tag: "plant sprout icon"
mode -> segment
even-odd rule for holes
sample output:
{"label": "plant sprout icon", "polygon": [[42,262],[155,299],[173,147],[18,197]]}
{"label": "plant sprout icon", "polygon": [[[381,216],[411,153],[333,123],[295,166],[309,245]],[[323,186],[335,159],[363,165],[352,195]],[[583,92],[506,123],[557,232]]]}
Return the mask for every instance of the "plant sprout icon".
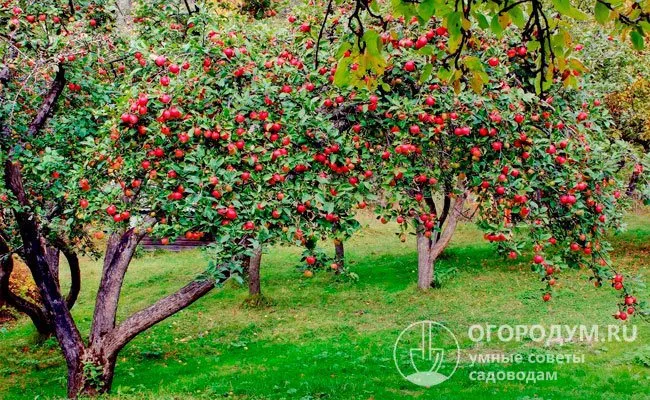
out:
{"label": "plant sprout icon", "polygon": [[[437,385],[447,380],[455,373],[460,357],[460,348],[457,340],[453,333],[443,325],[432,321],[421,321],[412,324],[401,332],[395,344],[393,353],[395,364],[399,372],[404,378],[417,385],[427,387]],[[419,344],[414,345],[413,340],[419,340]],[[445,364],[445,356],[449,359]],[[408,353],[408,360],[405,358]]]}
{"label": "plant sprout icon", "polygon": [[[441,367],[444,356],[444,349],[440,348],[433,348],[431,324],[421,324],[421,348],[414,348],[410,349],[410,358],[413,369],[419,373],[424,372],[437,372]],[[421,371],[416,362],[418,358],[423,361],[422,365],[428,365],[427,361],[431,361],[429,370]]]}

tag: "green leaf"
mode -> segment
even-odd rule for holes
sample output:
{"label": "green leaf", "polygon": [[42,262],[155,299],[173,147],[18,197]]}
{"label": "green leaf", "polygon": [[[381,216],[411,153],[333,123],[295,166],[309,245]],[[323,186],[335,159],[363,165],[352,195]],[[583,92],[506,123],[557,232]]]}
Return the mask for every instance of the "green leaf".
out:
{"label": "green leaf", "polygon": [[475,13],[475,18],[477,19],[479,27],[482,29],[487,29],[490,27],[490,23],[487,17],[487,16],[482,13],[478,12]]}
{"label": "green leaf", "polygon": [[473,56],[469,56],[464,58],[464,64],[467,66],[470,71],[484,71],[484,67],[481,61],[478,57]]}
{"label": "green leaf", "polygon": [[458,48],[462,39],[461,30],[461,22],[462,16],[460,12],[451,12],[446,18],[446,26],[448,30],[449,35],[448,46],[450,51],[453,52]]}
{"label": "green leaf", "polygon": [[429,44],[430,45],[425,45],[425,46],[415,51],[417,52],[417,53],[422,55],[429,56],[433,55],[435,51],[435,47],[434,46]]}
{"label": "green leaf", "polygon": [[602,24],[606,24],[605,23],[610,20],[610,11],[607,7],[607,6],[602,3],[597,1],[596,3],[594,12],[596,21]]}
{"label": "green leaf", "polygon": [[[425,24],[428,22],[435,12],[435,0],[423,0],[419,5],[418,9],[418,13],[420,17]],[[377,3],[377,1],[373,1],[372,3]]]}
{"label": "green leaf", "polygon": [[586,14],[571,5],[570,0],[553,0],[552,2],[556,10],[562,14],[569,17],[574,18],[572,19],[583,21],[589,18]]}
{"label": "green leaf", "polygon": [[643,50],[644,48],[644,38],[642,34],[635,30],[635,31],[630,32],[630,38],[632,42],[633,46],[635,50]]}
{"label": "green leaf", "polygon": [[533,52],[539,49],[541,46],[540,42],[536,41],[529,41],[526,45],[528,52]]}
{"label": "green leaf", "polygon": [[349,42],[343,42],[339,48],[335,56],[338,59],[342,58],[345,52],[350,49],[352,48],[352,44]]}
{"label": "green leaf", "polygon": [[422,69],[422,72],[419,81],[421,84],[426,82],[429,78],[430,77],[432,72],[433,66],[431,63],[427,63]]}
{"label": "green leaf", "polygon": [[448,70],[444,68],[442,68],[438,70],[438,74],[437,74],[439,79],[444,82],[448,82],[451,79],[452,75],[452,71]]}
{"label": "green leaf", "polygon": [[500,23],[499,24],[498,16],[494,15],[491,20],[491,22],[490,27],[492,31],[497,37],[501,38],[502,34],[504,30]]}
{"label": "green leaf", "polygon": [[522,28],[525,26],[526,22],[526,17],[523,11],[520,6],[516,6],[507,12],[511,15],[512,21],[517,27]]}
{"label": "green leaf", "polygon": [[338,86],[345,86],[349,84],[351,75],[348,69],[352,61],[352,57],[344,57],[339,61],[334,78],[334,84]]}
{"label": "green leaf", "polygon": [[382,44],[381,38],[378,32],[374,30],[368,30],[363,36],[362,40],[366,43],[366,53],[375,56],[381,56],[381,52]]}
{"label": "green leaf", "polygon": [[481,92],[483,88],[484,82],[481,76],[481,74],[477,73],[473,73],[470,79],[470,84],[475,93],[481,93]]}
{"label": "green leaf", "polygon": [[417,10],[415,5],[411,3],[408,3],[402,0],[391,0],[392,11],[395,16],[403,16],[408,22],[413,16],[418,15]]}
{"label": "green leaf", "polygon": [[379,2],[377,1],[372,1],[368,3],[371,10],[375,13],[379,13],[380,11]]}

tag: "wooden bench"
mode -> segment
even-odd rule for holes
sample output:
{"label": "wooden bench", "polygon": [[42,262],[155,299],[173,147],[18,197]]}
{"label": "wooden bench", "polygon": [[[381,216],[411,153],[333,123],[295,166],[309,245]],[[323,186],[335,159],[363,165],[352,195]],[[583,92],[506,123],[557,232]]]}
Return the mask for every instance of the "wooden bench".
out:
{"label": "wooden bench", "polygon": [[144,250],[150,250],[162,249],[172,251],[176,251],[189,250],[200,247],[205,246],[213,242],[209,240],[189,240],[183,237],[180,237],[166,245],[162,244],[159,239],[155,239],[145,236],[140,243]]}

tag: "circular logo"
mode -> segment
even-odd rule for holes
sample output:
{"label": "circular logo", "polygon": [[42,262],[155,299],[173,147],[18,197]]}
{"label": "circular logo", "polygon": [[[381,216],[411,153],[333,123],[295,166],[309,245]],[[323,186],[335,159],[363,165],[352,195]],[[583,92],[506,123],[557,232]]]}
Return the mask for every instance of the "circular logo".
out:
{"label": "circular logo", "polygon": [[412,324],[402,331],[395,342],[393,356],[398,372],[407,380],[419,386],[430,387],[440,384],[449,379],[456,371],[460,357],[460,347],[454,334],[446,327],[439,323],[431,321],[420,321]]}

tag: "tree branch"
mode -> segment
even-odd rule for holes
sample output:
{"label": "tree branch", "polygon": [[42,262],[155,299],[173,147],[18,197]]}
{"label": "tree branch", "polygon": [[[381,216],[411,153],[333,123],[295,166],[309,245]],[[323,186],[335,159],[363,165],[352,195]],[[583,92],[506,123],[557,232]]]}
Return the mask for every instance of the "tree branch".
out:
{"label": "tree branch", "polygon": [[449,243],[454,233],[460,216],[461,216],[468,193],[464,192],[463,194],[457,196],[452,207],[445,227],[432,247],[430,257],[434,260],[442,253]]}
{"label": "tree branch", "polygon": [[321,25],[316,44],[316,46],[314,58],[314,68],[317,69],[318,67],[318,62],[319,48],[321,43],[322,37],[327,21],[329,15],[332,11],[332,4],[333,0],[329,0],[326,10],[324,18]]}
{"label": "tree branch", "polygon": [[205,277],[199,277],[172,294],[159,300],[152,305],[132,315],[116,327],[106,334],[102,341],[103,348],[108,358],[115,357],[121,349],[140,333],[144,331],[190,305],[205,295],[217,285],[226,281],[230,277],[228,272],[216,281],[213,279]]}
{"label": "tree branch", "polygon": [[49,90],[45,97],[37,114],[30,124],[28,131],[28,136],[32,136],[38,133],[43,127],[47,121],[55,105],[65,86],[66,80],[65,75],[65,71],[62,64],[59,64],[57,73],[54,80],[51,85]]}
{"label": "tree branch", "polygon": [[629,181],[625,192],[628,197],[633,195],[636,189],[640,175],[640,173],[633,173],[631,176]]}
{"label": "tree branch", "polygon": [[81,289],[81,284],[80,267],[79,260],[77,254],[68,250],[61,250],[66,259],[68,263],[70,271],[71,281],[70,288],[67,296],[66,297],[66,303],[68,308],[71,309],[74,305],[77,299]]}
{"label": "tree branch", "polygon": [[17,311],[25,314],[31,319],[39,334],[49,336],[53,331],[46,314],[45,310],[40,306],[28,300],[23,298],[12,291],[10,287],[10,277],[13,271],[14,266],[14,262],[10,248],[4,239],[0,236],[0,299],[4,300],[8,305],[16,309]]}
{"label": "tree branch", "polygon": [[60,293],[57,282],[54,278],[47,262],[47,257],[37,219],[29,210],[29,204],[24,191],[19,164],[12,162],[11,157],[5,161],[5,184],[18,200],[22,207],[14,210],[14,215],[18,225],[24,251],[24,260],[29,268],[40,293],[46,312],[47,318],[53,325],[56,336],[69,368],[75,369],[83,351],[83,341],[74,321]]}
{"label": "tree branch", "polygon": [[441,239],[442,231],[443,226],[447,220],[451,206],[451,192],[447,191],[444,196],[443,203],[443,209],[441,214],[438,220],[438,225],[439,231],[435,233],[435,242],[437,242]]}
{"label": "tree branch", "polygon": [[134,227],[121,234],[113,234],[109,240],[106,250],[102,277],[97,295],[90,337],[91,344],[100,340],[101,338],[115,327],[117,310],[124,277],[132,258],[138,244],[144,235],[144,229],[142,233],[136,233]]}

